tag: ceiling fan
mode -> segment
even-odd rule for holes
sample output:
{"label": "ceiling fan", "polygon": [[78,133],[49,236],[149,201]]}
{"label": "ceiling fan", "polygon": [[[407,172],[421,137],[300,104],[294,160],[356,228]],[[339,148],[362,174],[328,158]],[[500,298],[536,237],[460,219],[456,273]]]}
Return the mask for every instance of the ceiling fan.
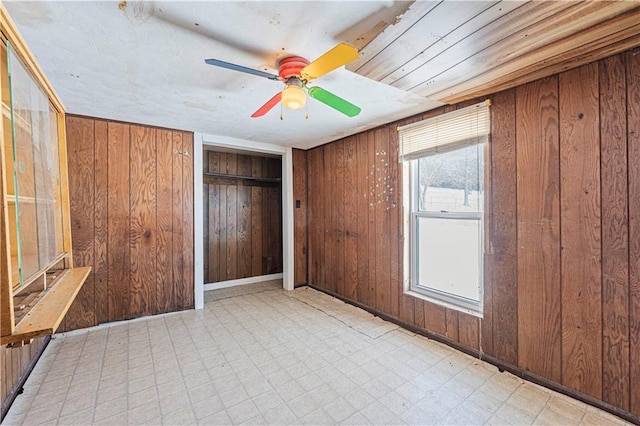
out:
{"label": "ceiling fan", "polygon": [[287,56],[278,61],[278,75],[273,74],[216,59],[205,59],[207,64],[267,78],[276,81],[280,81],[285,84],[285,88],[270,99],[251,116],[252,118],[262,117],[280,102],[286,107],[293,110],[305,107],[307,95],[350,117],[356,116],[361,112],[361,108],[318,86],[309,87],[310,82],[358,58],[358,51],[353,47],[345,43],[341,43],[336,46],[312,62],[300,56]]}

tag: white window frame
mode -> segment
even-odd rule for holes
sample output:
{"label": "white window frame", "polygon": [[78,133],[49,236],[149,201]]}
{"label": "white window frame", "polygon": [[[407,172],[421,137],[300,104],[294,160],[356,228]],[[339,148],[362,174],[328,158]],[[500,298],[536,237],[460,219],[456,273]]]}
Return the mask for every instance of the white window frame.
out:
{"label": "white window frame", "polygon": [[[486,133],[479,136],[473,141],[466,139],[459,139],[457,144],[449,144],[439,147],[437,143],[422,152],[418,152],[413,145],[414,152],[405,152],[401,136],[400,149],[400,161],[402,162],[403,184],[404,253],[403,269],[404,273],[404,293],[411,296],[425,300],[438,305],[464,312],[482,318],[484,306],[484,260],[486,244],[485,239],[485,211],[487,195],[485,192],[485,201],[480,212],[472,212],[468,213],[458,212],[445,214],[436,212],[418,212],[418,189],[416,188],[417,172],[415,165],[419,158],[454,150],[477,144],[483,148],[484,175],[479,178],[486,180],[486,174],[490,172],[487,163],[488,144],[490,138],[488,134],[490,124],[482,130]],[[417,227],[417,220],[422,217],[444,217],[448,219],[476,219],[480,221],[479,226],[479,301],[417,285],[417,252],[418,248]],[[492,102],[486,101],[468,108],[490,106]],[[414,123],[405,127],[421,126],[421,123]]]}
{"label": "white window frame", "polygon": [[[419,211],[419,195],[417,166],[419,159],[408,161],[410,180],[409,178],[410,206],[409,211],[410,221],[409,230],[410,248],[409,252],[410,262],[409,287],[408,292],[415,296],[443,306],[469,313],[475,316],[483,317],[484,257],[484,205],[481,212],[451,212]],[[479,250],[478,268],[479,278],[478,286],[479,300],[477,301],[451,293],[441,291],[422,285],[418,281],[418,264],[417,260],[419,255],[418,240],[418,218],[437,218],[451,220],[477,220],[480,232],[478,244]],[[478,144],[483,150],[485,144]]]}

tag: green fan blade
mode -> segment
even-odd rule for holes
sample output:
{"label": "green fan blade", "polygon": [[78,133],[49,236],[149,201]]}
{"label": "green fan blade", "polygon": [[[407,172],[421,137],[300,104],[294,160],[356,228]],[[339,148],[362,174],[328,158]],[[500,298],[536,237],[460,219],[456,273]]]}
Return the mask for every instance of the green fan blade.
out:
{"label": "green fan blade", "polygon": [[308,92],[311,97],[350,117],[355,117],[361,112],[361,108],[360,108],[341,98],[331,93],[326,90],[316,86],[308,89]]}

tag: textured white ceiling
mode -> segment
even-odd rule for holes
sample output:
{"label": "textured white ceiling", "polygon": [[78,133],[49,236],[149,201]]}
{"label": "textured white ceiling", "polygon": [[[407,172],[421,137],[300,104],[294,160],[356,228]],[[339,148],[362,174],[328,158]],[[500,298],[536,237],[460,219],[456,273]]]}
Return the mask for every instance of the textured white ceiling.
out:
{"label": "textured white ceiling", "polygon": [[305,120],[303,111],[284,110],[284,120],[280,120],[280,108],[276,107],[263,118],[254,119],[249,116],[283,87],[279,82],[206,65],[203,59],[214,58],[276,73],[275,65],[279,57],[294,54],[313,60],[340,42],[358,43],[358,38],[382,21],[391,23],[410,6],[410,2],[377,1],[201,2],[166,1],[90,2],[58,2],[5,1],[6,8],[70,113],[79,114],[271,143],[307,148],[442,105],[441,104],[360,76],[341,68],[317,80],[316,84],[362,107],[359,117],[348,118],[318,102],[309,99],[309,118]]}

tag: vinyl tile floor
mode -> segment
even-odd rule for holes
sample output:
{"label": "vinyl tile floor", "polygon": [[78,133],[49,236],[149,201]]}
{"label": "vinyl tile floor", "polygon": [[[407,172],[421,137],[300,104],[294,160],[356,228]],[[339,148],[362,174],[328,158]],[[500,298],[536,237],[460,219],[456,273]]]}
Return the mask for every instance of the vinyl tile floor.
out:
{"label": "vinyl tile floor", "polygon": [[490,425],[565,424],[617,425],[626,423],[610,414],[497,370],[494,366],[406,330],[320,292],[304,287],[286,293],[277,281],[206,292],[204,309],[156,316],[55,335],[2,424],[124,425],[129,424],[277,424],[395,424]]}

